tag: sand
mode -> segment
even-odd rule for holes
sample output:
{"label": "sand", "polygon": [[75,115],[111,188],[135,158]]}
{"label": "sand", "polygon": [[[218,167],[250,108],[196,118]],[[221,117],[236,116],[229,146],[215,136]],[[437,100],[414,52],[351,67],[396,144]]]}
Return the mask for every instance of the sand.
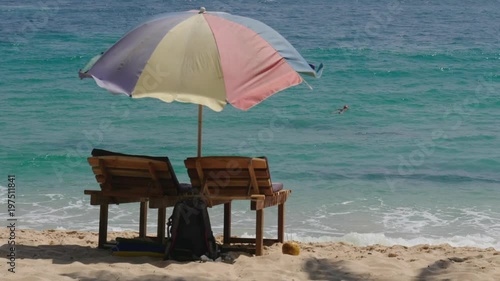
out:
{"label": "sand", "polygon": [[[376,245],[364,247],[360,247],[342,243],[299,243],[301,251],[299,256],[284,255],[281,251],[282,243],[266,247],[264,255],[258,257],[240,252],[228,253],[235,262],[184,262],[168,261],[152,257],[121,257],[112,255],[110,250],[97,249],[97,233],[89,232],[58,230],[50,230],[40,231],[15,229],[15,240],[8,240],[11,234],[10,229],[3,227],[0,232],[0,280],[80,280],[84,281],[99,280],[135,280],[139,281],[154,280],[320,280],[380,280],[389,281],[420,280],[424,281],[439,280],[500,280],[500,253],[492,248],[484,249],[468,247],[452,247],[448,245],[418,245],[413,247]],[[111,232],[108,237],[136,237],[136,232]],[[11,254],[9,241],[15,241],[15,263],[10,263],[8,255]]]}

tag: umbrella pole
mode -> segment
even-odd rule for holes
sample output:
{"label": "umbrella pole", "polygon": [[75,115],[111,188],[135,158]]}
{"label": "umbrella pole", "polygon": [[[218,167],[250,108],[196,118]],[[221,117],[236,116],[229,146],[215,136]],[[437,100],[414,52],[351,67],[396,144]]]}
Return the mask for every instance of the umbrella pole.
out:
{"label": "umbrella pole", "polygon": [[202,105],[199,105],[198,112],[198,142],[197,157],[201,157],[201,153],[202,137],[202,117],[203,109]]}

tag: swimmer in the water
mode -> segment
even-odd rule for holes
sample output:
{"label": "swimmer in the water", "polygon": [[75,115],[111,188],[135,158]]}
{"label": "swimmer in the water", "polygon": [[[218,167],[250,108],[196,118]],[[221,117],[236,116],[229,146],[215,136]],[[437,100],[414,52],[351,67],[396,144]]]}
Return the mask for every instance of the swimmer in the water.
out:
{"label": "swimmer in the water", "polygon": [[348,105],[344,105],[343,108],[341,108],[337,109],[337,112],[335,113],[341,114],[348,110],[349,108],[349,106]]}

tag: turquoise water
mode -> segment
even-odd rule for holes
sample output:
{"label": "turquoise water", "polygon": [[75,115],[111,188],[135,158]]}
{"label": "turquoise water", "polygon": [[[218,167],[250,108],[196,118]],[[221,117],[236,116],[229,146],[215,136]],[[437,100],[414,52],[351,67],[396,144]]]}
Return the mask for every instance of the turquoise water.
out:
{"label": "turquoise water", "polygon": [[[99,188],[85,159],[94,147],[135,154],[168,155],[181,181],[188,181],[182,160],[196,154],[197,106],[188,104],[169,104],[150,99],[135,100],[107,93],[90,80],[78,80],[77,71],[91,58],[107,48],[135,25],[157,13],[193,9],[204,6],[209,10],[221,10],[258,19],[279,30],[310,62],[324,62],[325,70],[320,80],[306,79],[313,91],[303,84],[277,94],[247,112],[237,110],[229,106],[219,113],[204,111],[203,154],[267,155],[274,180],[283,182],[293,193],[287,204],[287,238],[305,241],[346,241],[361,245],[377,243],[413,245],[420,243],[440,243],[500,248],[500,92],[499,1],[402,1],[310,1],[261,1],[250,3],[239,1],[149,1],[147,6],[133,1],[114,1],[85,5],[75,1],[22,2],[4,1],[0,5],[0,78],[0,131],[0,196],[2,204],[7,200],[7,175],[16,175],[16,213],[19,227],[38,229],[61,228],[97,231],[98,208],[91,206],[82,190]],[[110,230],[136,229],[139,208],[134,205],[112,206]],[[235,235],[252,235],[254,214],[245,202],[234,206]],[[210,210],[214,232],[221,233],[222,220],[220,207]],[[275,234],[275,209],[266,211],[266,235]],[[351,108],[342,115],[332,113],[347,103]],[[7,220],[6,206],[0,213],[0,219]],[[154,217],[152,213],[149,231],[154,231]]]}

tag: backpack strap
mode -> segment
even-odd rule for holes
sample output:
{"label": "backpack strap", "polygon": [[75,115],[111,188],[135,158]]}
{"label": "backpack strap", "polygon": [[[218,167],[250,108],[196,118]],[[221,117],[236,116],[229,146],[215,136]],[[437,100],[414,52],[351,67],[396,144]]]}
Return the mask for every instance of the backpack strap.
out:
{"label": "backpack strap", "polygon": [[209,258],[213,260],[217,259],[218,253],[218,248],[212,230],[209,216],[207,208],[207,204],[204,201],[200,199],[197,203],[202,213],[204,232],[205,241],[207,250],[208,252],[206,253]]}
{"label": "backpack strap", "polygon": [[165,249],[165,258],[163,259],[170,259],[171,257],[171,253],[176,241],[177,236],[177,232],[179,221],[179,219],[182,214],[182,210],[184,206],[185,202],[181,201],[180,201],[175,204],[174,209],[172,214],[169,218],[167,224],[167,233],[169,239]]}

